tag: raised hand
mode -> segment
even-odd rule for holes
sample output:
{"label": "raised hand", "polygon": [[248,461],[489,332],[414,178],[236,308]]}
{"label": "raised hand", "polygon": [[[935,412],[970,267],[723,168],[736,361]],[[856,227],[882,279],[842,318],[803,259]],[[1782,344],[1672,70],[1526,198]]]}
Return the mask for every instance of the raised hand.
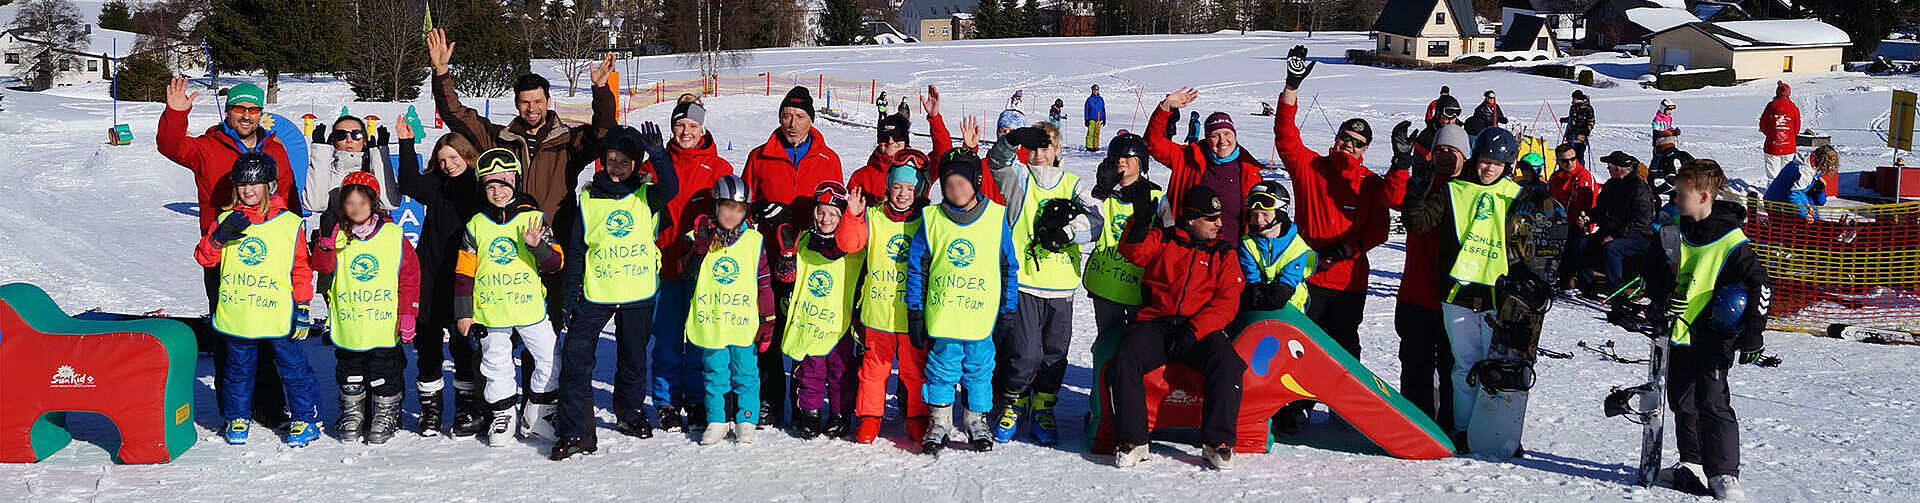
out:
{"label": "raised hand", "polygon": [[1198,90],[1188,87],[1184,87],[1166,96],[1160,104],[1160,108],[1164,110],[1169,110],[1177,108],[1184,108],[1191,104],[1198,97]]}
{"label": "raised hand", "polygon": [[190,84],[188,79],[183,76],[174,76],[166,88],[166,103],[169,109],[177,111],[189,111],[199,92],[188,93],[187,89]]}
{"label": "raised hand", "polygon": [[608,51],[602,61],[594,66],[591,71],[591,81],[594,87],[603,87],[609,85],[610,78],[615,67],[615,53]]}
{"label": "raised hand", "polygon": [[848,208],[847,215],[859,215],[864,214],[867,206],[866,198],[863,190],[860,187],[856,186],[850,189],[847,199]]}
{"label": "raised hand", "polygon": [[1412,162],[1414,151],[1414,141],[1410,130],[1412,125],[1411,121],[1402,121],[1393,128],[1391,140],[1394,153],[1394,164],[1397,166]]}
{"label": "raised hand", "polygon": [[927,117],[932,117],[939,116],[940,96],[936,86],[929,85],[925,96],[921,97],[920,101],[923,111]]}
{"label": "raised hand", "polygon": [[444,29],[436,28],[429,32],[427,39],[427,46],[430,63],[436,75],[443,75],[449,73],[449,63],[455,44],[447,39]]}
{"label": "raised hand", "polygon": [[1302,81],[1307,77],[1318,62],[1306,61],[1307,49],[1303,46],[1297,45],[1289,51],[1286,84],[1287,89],[1297,89]]}
{"label": "raised hand", "polygon": [[963,146],[969,149],[976,149],[980,144],[981,131],[978,120],[975,116],[968,116],[963,119],[961,127],[963,139]]}
{"label": "raised hand", "polygon": [[395,127],[395,131],[398,139],[409,142],[415,138],[415,132],[412,126],[412,121],[408,120],[403,116]]}
{"label": "raised hand", "polygon": [[530,248],[544,245],[544,240],[547,230],[541,217],[536,217],[534,221],[525,231],[523,235],[525,245]]}

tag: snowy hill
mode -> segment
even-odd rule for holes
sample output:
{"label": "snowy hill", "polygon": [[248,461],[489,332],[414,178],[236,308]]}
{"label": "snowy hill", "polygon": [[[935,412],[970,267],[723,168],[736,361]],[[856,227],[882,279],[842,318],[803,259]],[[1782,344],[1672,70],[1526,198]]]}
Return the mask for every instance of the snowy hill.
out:
{"label": "snowy hill", "polygon": [[[1205,471],[1196,447],[1179,441],[1156,443],[1152,461],[1124,472],[1080,448],[1095,328],[1083,296],[1062,404],[1061,447],[1007,444],[989,453],[956,452],[937,460],[913,454],[903,431],[891,422],[876,446],[765,435],[757,445],[700,447],[677,434],[636,441],[602,429],[600,454],[560,463],[545,461],[543,444],[491,449],[472,439],[400,437],[384,447],[345,446],[329,438],[297,452],[270,441],[234,448],[217,441],[213,396],[204,386],[195,397],[204,440],[173,464],[150,467],[111,466],[99,445],[115,438],[103,420],[81,421],[80,442],[39,465],[0,465],[0,499],[40,501],[103,500],[657,500],[1056,501],[1101,500],[1272,501],[1686,501],[1687,494],[1631,486],[1640,427],[1600,415],[1609,386],[1642,382],[1645,368],[1607,362],[1575,346],[1615,339],[1628,357],[1644,352],[1642,338],[1608,326],[1593,309],[1563,303],[1550,314],[1542,347],[1576,354],[1570,360],[1541,360],[1524,443],[1531,456],[1508,463],[1465,458],[1411,462],[1387,457],[1358,434],[1316,412],[1315,423],[1268,454],[1245,456],[1233,472]],[[1678,93],[1638,89],[1647,60],[1600,54],[1579,60],[1618,86],[1598,89],[1512,71],[1453,73],[1382,69],[1341,64],[1343,50],[1372,45],[1363,33],[1321,33],[1310,39],[1298,34],[1160,36],[968,41],[837,48],[755,50],[737,73],[819,74],[911,86],[940,85],[950,128],[966,113],[992,118],[1015,90],[1024,90],[1027,116],[1042,117],[1053,98],[1066,100],[1068,146],[1080,145],[1079,108],[1090,84],[1105,90],[1111,130],[1144,131],[1147,115],[1163,95],[1185,85],[1201,90],[1192,110],[1233,112],[1242,144],[1267,161],[1273,155],[1271,118],[1250,115],[1280,93],[1286,48],[1305,43],[1321,63],[1301,91],[1301,124],[1308,147],[1326,148],[1337,122],[1353,116],[1370,120],[1380,141],[1398,120],[1416,119],[1443,84],[1471,108],[1482,90],[1496,89],[1512,122],[1559,137],[1549,108],[1563,114],[1571,90],[1592,95],[1599,121],[1592,158],[1616,149],[1648,157],[1648,123],[1660,99],[1674,99],[1681,145],[1697,156],[1717,159],[1740,181],[1760,183],[1758,115],[1774,89],[1772,81]],[[132,147],[104,145],[113,105],[99,87],[78,86],[47,93],[7,92],[0,126],[0,282],[32,281],[70,310],[203,312],[199,269],[189,256],[196,238],[191,175],[153,150],[154,128],[163,104],[120,104],[119,117],[136,132]],[[1771,332],[1769,350],[1788,359],[1780,369],[1736,368],[1730,379],[1742,426],[1743,482],[1756,501],[1906,501],[1920,490],[1913,473],[1920,460],[1920,389],[1912,377],[1915,348],[1878,346]],[[1872,126],[1887,112],[1888,90],[1920,88],[1920,79],[1837,73],[1789,78],[1808,126],[1832,134],[1848,172],[1892,161]],[[1363,329],[1361,362],[1391,382],[1399,372],[1392,299],[1404,261],[1402,235],[1372,253],[1374,276]],[[707,97],[709,127],[735,166],[773,130],[778,91],[791,83],[774,82],[775,95]],[[349,103],[356,113],[396,118],[407,104],[354,102],[342,81],[287,78],[275,112],[327,116]],[[820,121],[818,127],[852,172],[875,144],[872,130]],[[676,56],[636,59],[641,81],[694,77]],[[322,384],[324,417],[334,416],[330,349],[308,341]],[[196,132],[218,120],[211,92],[204,92],[191,117]],[[1096,157],[1069,147],[1065,166],[1091,177]],[[665,121],[670,105],[656,105],[629,114],[627,122]],[[1366,165],[1383,172],[1390,153],[1381,140]],[[596,388],[610,393],[611,367],[603,363]],[[495,99],[495,120],[507,120],[511,104]],[[867,121],[870,107],[844,106]],[[610,362],[613,342],[606,340],[600,358]],[[914,102],[915,129],[926,127]]]}

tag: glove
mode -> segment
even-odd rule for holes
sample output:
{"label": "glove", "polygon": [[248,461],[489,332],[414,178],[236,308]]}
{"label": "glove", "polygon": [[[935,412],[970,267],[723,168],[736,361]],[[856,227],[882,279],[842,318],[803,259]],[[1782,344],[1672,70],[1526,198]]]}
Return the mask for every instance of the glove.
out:
{"label": "glove", "polygon": [[755,339],[758,352],[763,353],[769,350],[772,344],[774,336],[774,323],[771,319],[763,322],[759,328]]}
{"label": "glove", "polygon": [[1672,333],[1672,321],[1668,314],[1656,305],[1648,308],[1645,316],[1647,324],[1645,333],[1650,339],[1659,340],[1670,338]]}
{"label": "glove", "polygon": [[1286,89],[1297,89],[1302,81],[1308,76],[1317,62],[1306,61],[1307,49],[1302,45],[1297,45],[1289,51],[1287,60],[1288,64],[1286,82]]}
{"label": "glove", "polygon": [[1248,299],[1250,303],[1247,308],[1257,311],[1272,311],[1282,309],[1292,298],[1296,290],[1295,286],[1277,282],[1267,282],[1247,285]]}
{"label": "glove", "polygon": [[312,320],[310,312],[310,304],[302,302],[295,304],[293,312],[293,327],[291,336],[293,340],[299,341],[304,340],[308,337],[312,324]]}
{"label": "glove", "polygon": [[772,265],[775,282],[791,284],[795,282],[797,273],[797,255],[796,251],[797,237],[789,225],[781,224],[774,232],[779,250],[778,256],[774,258]]}
{"label": "glove", "polygon": [[770,201],[764,201],[754,205],[752,212],[756,222],[774,228],[789,222],[791,218],[786,204]]}
{"label": "glove", "polygon": [[235,211],[228,214],[219,224],[211,235],[212,240],[218,245],[222,245],[240,238],[244,236],[246,231],[252,224],[246,215],[239,211]]}
{"label": "glove", "polygon": [[1121,201],[1132,206],[1137,210],[1141,208],[1149,208],[1148,212],[1151,213],[1151,207],[1154,203],[1154,199],[1152,194],[1152,190],[1147,183],[1136,182],[1136,184],[1120,189]]}
{"label": "glove", "polygon": [[336,237],[333,235],[324,235],[315,241],[314,246],[314,251],[325,253],[330,253],[336,251]]}
{"label": "glove", "polygon": [[717,227],[708,215],[698,215],[694,221],[693,246],[694,253],[707,253],[713,249]]}
{"label": "glove", "polygon": [[1096,198],[1104,200],[1110,198],[1115,194],[1114,189],[1119,186],[1120,175],[1114,161],[1110,158],[1101,162],[1096,170],[1096,182],[1091,194]]}
{"label": "glove", "polygon": [[411,344],[417,335],[416,318],[409,316],[402,316],[398,321],[398,329],[400,340],[403,344]]}
{"label": "glove", "polygon": [[1751,350],[1742,350],[1739,352],[1738,363],[1745,365],[1761,365],[1766,356],[1764,353],[1764,347]]}
{"label": "glove", "polygon": [[649,120],[648,122],[642,123],[640,139],[643,149],[650,153],[658,150],[664,150],[664,138],[658,126]]}
{"label": "glove", "polygon": [[1680,136],[1680,129],[1676,127],[1670,127],[1667,131],[1668,134],[1672,136]]}
{"label": "glove", "polygon": [[1314,250],[1321,262],[1340,262],[1350,258],[1352,254],[1348,245],[1343,243],[1321,248],[1317,248]]}
{"label": "glove", "polygon": [[1014,145],[1032,150],[1044,149],[1051,145],[1051,136],[1036,127],[1026,126],[1009,132],[1003,139]]}
{"label": "glove", "polygon": [[1412,125],[1411,121],[1400,121],[1392,131],[1391,139],[1394,156],[1392,161],[1394,166],[1411,165],[1414,159],[1414,142],[1410,130]]}
{"label": "glove", "polygon": [[908,331],[909,339],[914,348],[918,350],[926,350],[930,348],[931,344],[931,339],[926,324],[924,311],[920,310],[908,310]]}
{"label": "glove", "polygon": [[1190,321],[1181,317],[1170,329],[1167,334],[1166,347],[1167,355],[1172,356],[1184,355],[1188,351],[1197,343],[1195,330]]}

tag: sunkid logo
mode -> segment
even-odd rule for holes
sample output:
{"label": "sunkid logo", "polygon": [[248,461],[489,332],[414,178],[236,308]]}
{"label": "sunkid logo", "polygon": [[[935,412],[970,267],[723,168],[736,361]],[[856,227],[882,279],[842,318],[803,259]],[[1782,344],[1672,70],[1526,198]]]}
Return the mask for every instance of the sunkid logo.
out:
{"label": "sunkid logo", "polygon": [[501,236],[493,239],[490,243],[488,249],[488,256],[491,261],[497,264],[504,265],[508,264],[517,259],[517,246],[511,238]]}
{"label": "sunkid logo", "polygon": [[887,243],[885,251],[890,258],[897,263],[903,263],[908,260],[910,244],[909,239],[905,234],[894,235]]}
{"label": "sunkid logo", "polygon": [[239,243],[237,250],[241,262],[249,266],[258,266],[266,260],[269,252],[265,241],[257,237],[252,236],[248,236]]}
{"label": "sunkid logo", "polygon": [[834,282],[832,275],[823,270],[815,270],[810,273],[806,279],[805,285],[809,293],[818,298],[824,298],[831,292]]}
{"label": "sunkid logo", "polygon": [[607,232],[612,236],[616,238],[623,238],[630,234],[634,226],[634,218],[632,214],[626,210],[622,209],[611,212],[606,218],[604,224]]}
{"label": "sunkid logo", "polygon": [[1488,193],[1481,193],[1475,203],[1475,207],[1474,220],[1478,221],[1493,218],[1494,214],[1494,198],[1492,194]]}
{"label": "sunkid logo", "polygon": [[945,251],[949,261],[953,266],[963,268],[968,267],[972,264],[976,257],[976,251],[974,245],[967,239],[962,238],[954,241],[949,245]]}
{"label": "sunkid logo", "polygon": [[60,365],[50,380],[50,387],[57,388],[90,388],[95,387],[95,379],[92,375],[78,372],[71,365]]}
{"label": "sunkid logo", "polygon": [[358,281],[364,282],[371,281],[380,272],[380,265],[377,259],[370,254],[362,254],[358,255],[351,260],[349,267],[349,272],[352,278]]}
{"label": "sunkid logo", "polygon": [[1113,226],[1116,234],[1125,230],[1130,219],[1130,215],[1124,214],[1120,214],[1112,216]]}
{"label": "sunkid logo", "polygon": [[740,266],[737,261],[730,257],[721,257],[712,264],[711,271],[715,281],[723,285],[729,285],[738,280],[740,273]]}

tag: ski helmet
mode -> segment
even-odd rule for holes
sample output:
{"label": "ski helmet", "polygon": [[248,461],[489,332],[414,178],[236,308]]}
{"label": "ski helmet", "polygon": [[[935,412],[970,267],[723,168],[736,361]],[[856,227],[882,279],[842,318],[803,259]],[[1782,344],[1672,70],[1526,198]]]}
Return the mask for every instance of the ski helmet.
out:
{"label": "ski helmet", "polygon": [[1496,127],[1489,127],[1481,132],[1475,139],[1473,151],[1476,159],[1482,159],[1495,161],[1511,165],[1518,157],[1519,144],[1515,136],[1509,131],[1504,128]]}
{"label": "ski helmet", "polygon": [[229,177],[232,182],[237,185],[248,184],[263,184],[277,182],[277,164],[274,158],[267,154],[255,151],[239,155],[234,162]]}
{"label": "ski helmet", "polygon": [[1275,210],[1284,216],[1290,206],[1290,193],[1282,184],[1273,180],[1263,180],[1252,187],[1245,200],[1246,209]]}
{"label": "ski helmet", "polygon": [[376,177],[371,172],[361,171],[354,171],[346,175],[343,179],[341,188],[356,186],[364,187],[370,191],[375,199],[379,198],[380,190]]}
{"label": "ski helmet", "polygon": [[641,133],[631,126],[623,126],[608,132],[602,142],[605,151],[620,151],[636,162],[644,159],[644,144],[641,140]]}
{"label": "ski helmet", "polygon": [[1141,159],[1141,170],[1144,174],[1150,158],[1150,148],[1143,138],[1135,134],[1123,132],[1111,139],[1108,148],[1108,156],[1111,160],[1126,157],[1136,157]]}
{"label": "ski helmet", "polygon": [[1661,108],[1664,110],[1671,110],[1676,108],[1676,105],[1669,99],[1663,99],[1660,103]]}
{"label": "ski helmet", "polygon": [[728,175],[717,179],[712,189],[712,197],[717,201],[732,201],[745,204],[750,202],[750,197],[746,183],[743,179],[736,175]]}
{"label": "ski helmet", "polygon": [[518,184],[521,168],[516,155],[510,150],[503,148],[493,148],[482,153],[477,162],[478,166],[475,170],[476,180],[483,186],[490,182],[504,183],[510,187],[518,188]]}
{"label": "ski helmet", "polygon": [[1740,333],[1744,314],[1748,301],[1748,297],[1744,285],[1733,284],[1721,287],[1713,293],[1706,315],[1709,328],[1722,335],[1732,335]]}

